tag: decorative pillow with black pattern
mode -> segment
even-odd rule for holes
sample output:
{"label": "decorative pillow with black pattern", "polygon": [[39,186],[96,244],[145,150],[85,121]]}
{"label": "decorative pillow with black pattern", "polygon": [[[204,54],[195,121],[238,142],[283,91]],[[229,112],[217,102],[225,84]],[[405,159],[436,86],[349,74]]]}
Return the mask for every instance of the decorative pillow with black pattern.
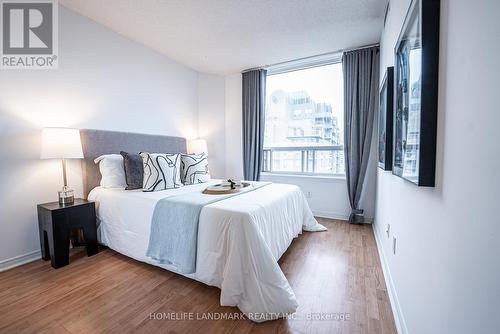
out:
{"label": "decorative pillow with black pattern", "polygon": [[143,192],[150,192],[182,187],[182,184],[180,178],[180,170],[181,154],[165,154],[140,152],[140,156],[142,157],[144,170],[143,181]]}
{"label": "decorative pillow with black pattern", "polygon": [[210,174],[208,164],[208,159],[205,153],[199,154],[181,154],[181,181],[186,185],[208,182],[210,179]]}

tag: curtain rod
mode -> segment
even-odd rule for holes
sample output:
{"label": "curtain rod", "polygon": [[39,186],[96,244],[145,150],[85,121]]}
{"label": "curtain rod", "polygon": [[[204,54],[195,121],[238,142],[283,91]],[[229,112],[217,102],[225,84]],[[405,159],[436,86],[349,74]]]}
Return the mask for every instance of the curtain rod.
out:
{"label": "curtain rod", "polygon": [[307,60],[308,59],[330,55],[334,55],[340,53],[348,52],[372,47],[379,46],[379,43],[374,43],[372,44],[366,45],[358,47],[347,49],[338,49],[338,50],[325,53],[312,56],[305,57],[292,60],[285,61],[272,64],[268,64],[263,66],[256,67],[244,70],[240,73],[250,72],[249,71],[261,69],[266,69],[274,66],[283,65],[289,63]]}

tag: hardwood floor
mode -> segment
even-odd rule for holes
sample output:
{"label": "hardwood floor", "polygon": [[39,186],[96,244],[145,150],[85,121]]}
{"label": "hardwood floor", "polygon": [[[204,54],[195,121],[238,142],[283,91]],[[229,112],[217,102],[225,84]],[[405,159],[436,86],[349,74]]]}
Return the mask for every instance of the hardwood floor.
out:
{"label": "hardwood floor", "polygon": [[[380,333],[387,334],[396,332],[371,225],[351,225],[342,221],[318,219],[330,229],[320,233],[305,233],[295,240],[279,262],[297,297],[299,306],[294,318],[277,320],[258,324],[240,318],[239,309],[232,307],[220,307],[219,302],[220,290],[153,266],[138,262],[107,249],[88,259],[83,251],[72,255],[70,265],[56,270],[50,266],[50,262],[38,261],[0,273],[0,333],[128,333],[133,332],[198,333]],[[195,320],[174,320],[167,317],[186,318],[191,314]],[[198,320],[206,316],[219,317],[218,320]]]}

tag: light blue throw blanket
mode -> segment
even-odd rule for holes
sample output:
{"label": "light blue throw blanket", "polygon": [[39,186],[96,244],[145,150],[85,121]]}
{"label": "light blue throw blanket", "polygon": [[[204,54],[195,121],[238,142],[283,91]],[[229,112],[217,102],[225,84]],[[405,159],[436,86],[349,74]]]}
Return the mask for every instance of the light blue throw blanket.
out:
{"label": "light blue throw blanket", "polygon": [[255,190],[270,183],[268,182],[251,183],[254,186],[247,190],[232,194],[224,195],[210,195],[199,192],[195,192],[174,196],[164,198],[158,201],[154,210],[151,225],[149,244],[145,255],[163,264],[168,264],[174,266],[179,272],[187,274],[195,272],[196,268],[197,241],[198,233],[199,218],[202,208],[206,205]]}

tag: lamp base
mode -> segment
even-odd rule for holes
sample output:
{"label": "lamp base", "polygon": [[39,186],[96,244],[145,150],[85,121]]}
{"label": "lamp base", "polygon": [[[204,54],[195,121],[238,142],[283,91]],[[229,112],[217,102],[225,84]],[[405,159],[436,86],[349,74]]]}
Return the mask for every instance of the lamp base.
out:
{"label": "lamp base", "polygon": [[64,189],[58,192],[59,202],[60,205],[69,205],[74,203],[74,192],[72,189],[64,188],[62,188]]}

